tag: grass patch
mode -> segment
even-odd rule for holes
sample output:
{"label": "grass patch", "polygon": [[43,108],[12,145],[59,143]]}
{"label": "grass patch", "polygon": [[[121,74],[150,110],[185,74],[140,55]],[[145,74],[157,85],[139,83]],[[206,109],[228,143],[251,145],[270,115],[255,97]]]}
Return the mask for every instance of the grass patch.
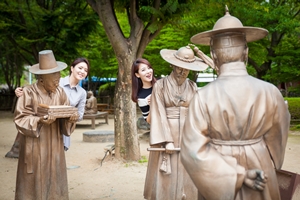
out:
{"label": "grass patch", "polygon": [[137,162],[142,163],[147,163],[148,161],[146,157],[147,156],[141,156],[141,159]]}

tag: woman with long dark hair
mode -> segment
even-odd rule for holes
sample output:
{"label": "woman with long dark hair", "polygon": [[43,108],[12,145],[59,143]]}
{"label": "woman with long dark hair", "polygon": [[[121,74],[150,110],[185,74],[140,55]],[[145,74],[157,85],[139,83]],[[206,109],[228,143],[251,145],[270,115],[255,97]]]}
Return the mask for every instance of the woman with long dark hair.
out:
{"label": "woman with long dark hair", "polygon": [[132,101],[139,104],[138,105],[142,112],[144,118],[149,124],[150,122],[150,102],[152,90],[152,87],[156,80],[154,76],[154,72],[152,67],[149,61],[140,57],[133,62],[131,74],[132,78]]}

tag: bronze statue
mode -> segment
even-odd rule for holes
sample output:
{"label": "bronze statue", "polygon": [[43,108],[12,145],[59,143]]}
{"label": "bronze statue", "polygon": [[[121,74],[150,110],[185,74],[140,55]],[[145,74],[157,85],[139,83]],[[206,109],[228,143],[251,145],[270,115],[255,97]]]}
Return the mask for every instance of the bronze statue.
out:
{"label": "bronze statue", "polygon": [[84,114],[94,114],[98,112],[97,105],[97,100],[95,96],[94,96],[92,91],[88,91],[87,94],[87,100],[86,102]]}
{"label": "bronze statue", "polygon": [[283,163],[289,128],[290,118],[289,112],[282,96],[278,89],[273,85],[248,75],[246,68],[248,55],[247,42],[255,41],[265,37],[269,32],[263,28],[249,27],[244,27],[240,20],[230,15],[226,8],[226,14],[215,23],[213,30],[200,33],[192,37],[191,41],[196,44],[210,45],[212,59],[219,75],[217,79],[199,90],[191,101],[183,132],[181,147],[181,158],[183,165],[198,189],[199,193],[206,199],[242,199],[269,200],[280,199],[280,195],[275,170],[280,169]]}
{"label": "bronze statue", "polygon": [[15,112],[15,116],[14,121],[17,129],[20,134],[20,138],[19,142],[20,148],[17,173],[15,199],[55,199],[68,200],[68,186],[66,165],[63,141],[63,135],[69,136],[74,131],[79,115],[77,110],[69,115],[71,117],[63,118],[59,118],[55,115],[50,113],[44,116],[39,116],[38,108],[40,104],[50,105],[50,107],[57,107],[63,105],[68,108],[69,100],[63,88],[59,87],[60,71],[67,67],[66,63],[56,61],[52,51],[50,50],[39,51],[39,63],[34,65],[30,68],[30,72],[37,75],[37,82],[23,88],[23,95],[19,97]]}
{"label": "bronze statue", "polygon": [[163,59],[169,63],[173,69],[170,75],[159,80],[153,85],[153,89],[151,97],[151,104],[150,145],[151,145],[148,165],[144,191],[144,198],[153,200],[160,199],[168,199],[173,200],[178,199],[196,199],[198,191],[181,163],[177,149],[180,145],[181,141],[183,124],[184,124],[188,106],[197,89],[196,83],[187,79],[190,70],[197,71],[203,71],[208,67],[202,60],[195,56],[193,50],[188,46],[182,47],[178,50],[171,50],[163,49],[160,53]]}

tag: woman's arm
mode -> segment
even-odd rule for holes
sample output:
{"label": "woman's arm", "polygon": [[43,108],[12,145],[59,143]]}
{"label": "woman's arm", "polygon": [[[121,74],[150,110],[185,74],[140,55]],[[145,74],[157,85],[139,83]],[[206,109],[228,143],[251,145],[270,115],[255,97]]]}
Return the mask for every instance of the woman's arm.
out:
{"label": "woman's arm", "polygon": [[146,122],[150,124],[151,122],[151,112],[149,110],[149,113],[146,119]]}

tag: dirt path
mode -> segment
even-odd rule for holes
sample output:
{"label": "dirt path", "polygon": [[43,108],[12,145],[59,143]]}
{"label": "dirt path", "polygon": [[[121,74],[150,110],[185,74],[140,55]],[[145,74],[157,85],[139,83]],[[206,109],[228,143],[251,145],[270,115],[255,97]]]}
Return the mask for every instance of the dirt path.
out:
{"label": "dirt path", "polygon": [[[90,125],[79,125],[71,137],[71,146],[70,150],[66,152],[66,157],[68,170],[69,194],[70,200],[143,200],[143,190],[147,166],[147,163],[142,163],[136,162],[126,163],[114,160],[109,157],[104,161],[102,166],[100,166],[101,159],[104,157],[104,148],[111,143],[91,143],[83,142],[83,132],[91,131]],[[0,111],[0,188],[0,200],[9,200],[14,199],[16,172],[18,159],[4,158],[6,152],[10,150],[16,135],[16,129],[13,120],[13,113]],[[289,137],[283,169],[294,172],[300,173],[300,134],[294,133]],[[140,142],[141,155],[147,158],[149,153],[145,150],[148,146],[148,141],[147,137],[141,137]],[[113,119],[109,119],[109,125],[105,124],[98,125],[95,130],[113,130]]]}

